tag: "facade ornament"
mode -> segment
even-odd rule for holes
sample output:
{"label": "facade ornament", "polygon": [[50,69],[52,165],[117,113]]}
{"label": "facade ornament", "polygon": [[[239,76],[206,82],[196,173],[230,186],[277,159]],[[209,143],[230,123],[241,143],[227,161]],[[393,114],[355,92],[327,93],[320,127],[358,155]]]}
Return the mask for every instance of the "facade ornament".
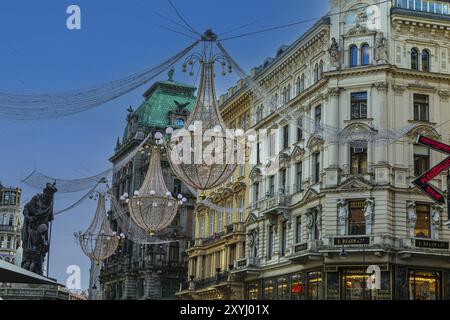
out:
{"label": "facade ornament", "polygon": [[385,92],[389,90],[389,83],[387,82],[378,82],[374,84],[376,89],[379,91]]}
{"label": "facade ornament", "polygon": [[340,54],[339,45],[334,37],[333,37],[331,41],[331,44],[329,49],[328,50],[330,61],[330,65],[334,67],[339,68],[340,66]]}
{"label": "facade ornament", "polygon": [[400,85],[392,85],[392,89],[393,89],[396,95],[402,95],[406,88],[404,86]]}
{"label": "facade ornament", "polygon": [[315,217],[316,231],[319,233],[316,235],[316,239],[320,240],[321,238],[321,233],[322,219],[321,210],[321,206],[317,206],[314,211],[315,211]]}
{"label": "facade ornament", "polygon": [[253,229],[249,234],[249,242],[250,256],[253,257],[258,257],[258,245],[259,235],[257,230],[255,229]]}
{"label": "facade ornament", "polygon": [[448,101],[449,93],[448,91],[439,90],[438,92],[440,99],[442,102],[446,102]]}
{"label": "facade ornament", "polygon": [[364,212],[366,227],[366,235],[368,235],[372,234],[372,229],[374,214],[374,200],[369,198],[367,200],[366,198]]}
{"label": "facade ornament", "polygon": [[346,200],[345,199],[341,199],[337,201],[338,212],[338,216],[339,234],[344,237],[347,233],[348,212],[348,204]]}
{"label": "facade ornament", "polygon": [[375,48],[376,46],[375,55],[375,61],[379,64],[386,64],[388,61],[388,42],[386,38],[382,32],[377,32],[375,42]]}
{"label": "facade ornament", "polygon": [[414,238],[415,234],[414,233],[415,226],[417,219],[416,210],[416,206],[414,201],[409,201],[407,204],[407,219],[409,231],[409,234],[411,238]]}
{"label": "facade ornament", "polygon": [[306,213],[306,223],[307,231],[308,241],[313,240],[314,225],[315,225],[314,213],[312,209],[308,209]]}
{"label": "facade ornament", "polygon": [[339,96],[341,89],[342,88],[336,87],[332,88],[329,88],[327,93],[328,93],[329,96]]}
{"label": "facade ornament", "polygon": [[439,230],[441,219],[441,215],[443,211],[443,206],[439,205],[433,205],[431,209],[431,224],[432,226],[431,231],[431,235],[432,239],[438,239],[439,237]]}

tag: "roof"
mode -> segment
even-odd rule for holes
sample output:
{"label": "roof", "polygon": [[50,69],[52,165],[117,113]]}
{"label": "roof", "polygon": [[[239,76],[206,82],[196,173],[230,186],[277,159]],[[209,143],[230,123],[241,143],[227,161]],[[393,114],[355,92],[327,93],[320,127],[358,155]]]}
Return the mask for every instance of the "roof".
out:
{"label": "roof", "polygon": [[10,263],[0,260],[0,282],[9,283],[16,283],[39,284],[50,284],[59,285],[55,280],[39,275]]}
{"label": "roof", "polygon": [[[152,127],[164,129],[171,125],[169,122],[169,113],[180,109],[180,106],[190,111],[192,110],[196,99],[195,94],[196,88],[190,85],[174,81],[172,78],[173,74],[169,72],[169,79],[165,81],[159,81],[154,83],[143,95],[145,99],[136,111],[132,112],[129,116],[138,116],[138,127]],[[123,140],[125,140],[128,135],[129,125],[127,124],[124,133]]]}

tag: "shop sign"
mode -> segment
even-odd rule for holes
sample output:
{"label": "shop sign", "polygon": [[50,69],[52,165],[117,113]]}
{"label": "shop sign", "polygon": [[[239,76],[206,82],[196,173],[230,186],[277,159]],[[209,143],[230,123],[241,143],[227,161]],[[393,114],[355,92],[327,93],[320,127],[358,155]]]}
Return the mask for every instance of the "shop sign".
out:
{"label": "shop sign", "polygon": [[334,245],[359,245],[370,244],[370,237],[338,237],[334,238]]}
{"label": "shop sign", "polygon": [[295,245],[294,250],[295,254],[296,253],[303,251],[306,251],[308,247],[308,244],[306,243],[301,243],[303,244],[299,244]]}
{"label": "shop sign", "polygon": [[415,239],[415,246],[418,247],[422,248],[441,249],[449,249],[449,244],[448,242],[438,241],[427,240],[419,239]]}

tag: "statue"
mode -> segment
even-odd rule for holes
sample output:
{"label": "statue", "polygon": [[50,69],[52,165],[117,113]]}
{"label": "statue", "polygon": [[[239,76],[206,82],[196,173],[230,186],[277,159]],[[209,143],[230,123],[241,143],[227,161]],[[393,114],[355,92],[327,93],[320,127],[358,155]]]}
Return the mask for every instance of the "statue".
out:
{"label": "statue", "polygon": [[383,64],[387,63],[388,57],[388,43],[382,32],[377,32],[376,36],[375,45],[376,48],[375,53],[375,61],[379,64]]}
{"label": "statue", "polygon": [[340,57],[339,45],[334,37],[333,36],[331,45],[328,51],[330,58],[330,65],[335,67],[337,68],[339,67]]}
{"label": "statue", "polygon": [[314,218],[313,210],[311,209],[306,212],[306,221],[307,221],[306,225],[308,233],[308,241],[313,240],[313,231],[315,223]]}
{"label": "statue", "polygon": [[410,237],[413,238],[415,237],[414,231],[417,218],[416,211],[416,206],[414,201],[410,201],[407,205],[407,220],[409,224],[409,229]]}
{"label": "statue", "polygon": [[366,198],[365,204],[364,213],[366,225],[366,234],[368,235],[372,234],[373,215],[374,213],[374,200],[368,198],[367,200]]}
{"label": "statue", "polygon": [[53,209],[53,205],[54,195],[57,191],[55,184],[47,183],[47,184],[42,194],[38,194],[33,197],[30,202],[26,204],[23,210],[24,222],[22,229],[22,237],[23,255],[22,268],[41,275],[43,274],[43,263],[49,248],[49,234],[48,236],[49,223],[54,220]]}
{"label": "statue", "polygon": [[432,229],[431,227],[432,237],[434,239],[438,239],[439,237],[439,231],[441,216],[441,214],[443,210],[443,206],[439,205],[433,205],[431,211],[431,219]]}
{"label": "statue", "polygon": [[343,199],[339,199],[337,203],[338,209],[338,217],[339,231],[341,236],[345,236],[347,233],[348,210],[348,208],[347,201]]}
{"label": "statue", "polygon": [[258,231],[255,229],[250,232],[249,237],[250,255],[255,258],[258,257]]}

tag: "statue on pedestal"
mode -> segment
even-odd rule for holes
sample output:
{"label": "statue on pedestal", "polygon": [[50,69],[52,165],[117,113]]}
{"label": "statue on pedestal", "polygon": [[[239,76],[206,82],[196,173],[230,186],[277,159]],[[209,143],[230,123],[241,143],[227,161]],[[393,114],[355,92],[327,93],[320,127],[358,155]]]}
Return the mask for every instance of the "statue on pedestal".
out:
{"label": "statue on pedestal", "polygon": [[42,194],[38,194],[33,197],[31,201],[26,204],[23,210],[24,220],[22,231],[22,237],[23,255],[22,268],[41,275],[43,274],[43,263],[49,248],[49,223],[54,219],[53,208],[54,195],[57,191],[55,184],[47,183],[47,184]]}

